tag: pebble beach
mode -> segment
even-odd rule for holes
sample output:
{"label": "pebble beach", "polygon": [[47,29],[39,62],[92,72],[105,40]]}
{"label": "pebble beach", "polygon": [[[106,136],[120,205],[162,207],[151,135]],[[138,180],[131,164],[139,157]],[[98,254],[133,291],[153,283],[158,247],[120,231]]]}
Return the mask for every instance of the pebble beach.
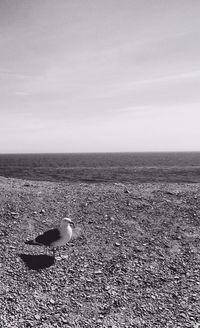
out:
{"label": "pebble beach", "polygon": [[[39,327],[102,327],[106,328],[141,327],[200,328],[200,299],[199,295],[200,283],[200,219],[200,184],[174,183],[141,183],[137,184],[109,183],[67,183],[32,181],[0,177],[0,327],[12,328]],[[23,241],[59,224],[62,217],[71,217],[75,223],[74,237],[61,251],[63,256],[54,258],[50,250],[35,246],[25,245]]]}

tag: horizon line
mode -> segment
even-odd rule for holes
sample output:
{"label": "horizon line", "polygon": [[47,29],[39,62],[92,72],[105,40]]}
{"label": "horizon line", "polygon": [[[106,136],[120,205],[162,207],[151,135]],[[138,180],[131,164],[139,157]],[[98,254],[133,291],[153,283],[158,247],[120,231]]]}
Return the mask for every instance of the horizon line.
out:
{"label": "horizon line", "polygon": [[0,151],[0,155],[46,155],[54,155],[79,154],[125,154],[144,153],[200,153],[200,150],[171,150],[157,151],[152,150],[154,151],[99,151],[77,152],[3,152],[1,153]]}

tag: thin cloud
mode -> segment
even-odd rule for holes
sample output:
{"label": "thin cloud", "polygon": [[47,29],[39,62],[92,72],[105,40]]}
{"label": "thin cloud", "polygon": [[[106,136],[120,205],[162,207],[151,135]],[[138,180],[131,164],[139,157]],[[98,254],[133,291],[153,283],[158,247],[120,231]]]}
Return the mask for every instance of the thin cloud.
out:
{"label": "thin cloud", "polygon": [[[173,119],[178,122],[181,106],[184,106],[185,123],[190,122],[190,133],[198,116],[196,110],[190,118],[190,107],[200,105],[200,36],[199,32],[200,24],[199,15],[200,3],[195,0],[185,0],[172,2],[158,1],[129,0],[75,1],[44,2],[11,1],[0,2],[1,47],[0,58],[0,85],[1,119],[2,124],[1,137],[7,140],[6,147],[20,149],[20,143],[24,143],[23,149],[36,150],[42,140],[41,150],[54,145],[52,150],[59,148],[59,151],[95,149],[99,143],[99,150],[117,150],[118,145],[123,149],[144,149],[149,147],[149,139],[152,148],[165,140],[165,148],[172,129],[175,136],[176,132],[175,124],[170,124]],[[182,145],[195,141],[183,135],[183,131],[178,126],[182,139]],[[148,138],[144,137],[143,125],[148,132]],[[168,128],[164,128],[165,121],[169,123]],[[54,130],[55,138],[51,136]],[[109,148],[106,142],[109,138]],[[72,138],[70,147],[68,142]]]}

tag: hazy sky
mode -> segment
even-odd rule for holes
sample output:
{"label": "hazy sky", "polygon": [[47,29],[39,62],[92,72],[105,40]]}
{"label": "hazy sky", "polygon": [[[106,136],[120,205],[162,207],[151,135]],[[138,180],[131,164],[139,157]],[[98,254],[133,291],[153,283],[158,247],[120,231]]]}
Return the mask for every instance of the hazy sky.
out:
{"label": "hazy sky", "polygon": [[200,150],[200,0],[14,0],[1,0],[0,5],[0,117],[1,122],[0,135],[0,152],[79,152],[102,151],[153,151]]}

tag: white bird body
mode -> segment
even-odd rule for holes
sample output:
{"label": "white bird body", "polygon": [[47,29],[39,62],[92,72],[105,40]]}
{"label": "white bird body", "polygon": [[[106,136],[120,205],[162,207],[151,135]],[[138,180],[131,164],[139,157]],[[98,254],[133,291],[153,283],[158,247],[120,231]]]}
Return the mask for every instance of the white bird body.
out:
{"label": "white bird body", "polygon": [[72,236],[72,229],[69,223],[62,224],[64,222],[62,222],[59,231],[60,229],[60,237],[59,239],[54,241],[51,243],[51,247],[56,247],[63,246],[69,242],[71,240]]}

